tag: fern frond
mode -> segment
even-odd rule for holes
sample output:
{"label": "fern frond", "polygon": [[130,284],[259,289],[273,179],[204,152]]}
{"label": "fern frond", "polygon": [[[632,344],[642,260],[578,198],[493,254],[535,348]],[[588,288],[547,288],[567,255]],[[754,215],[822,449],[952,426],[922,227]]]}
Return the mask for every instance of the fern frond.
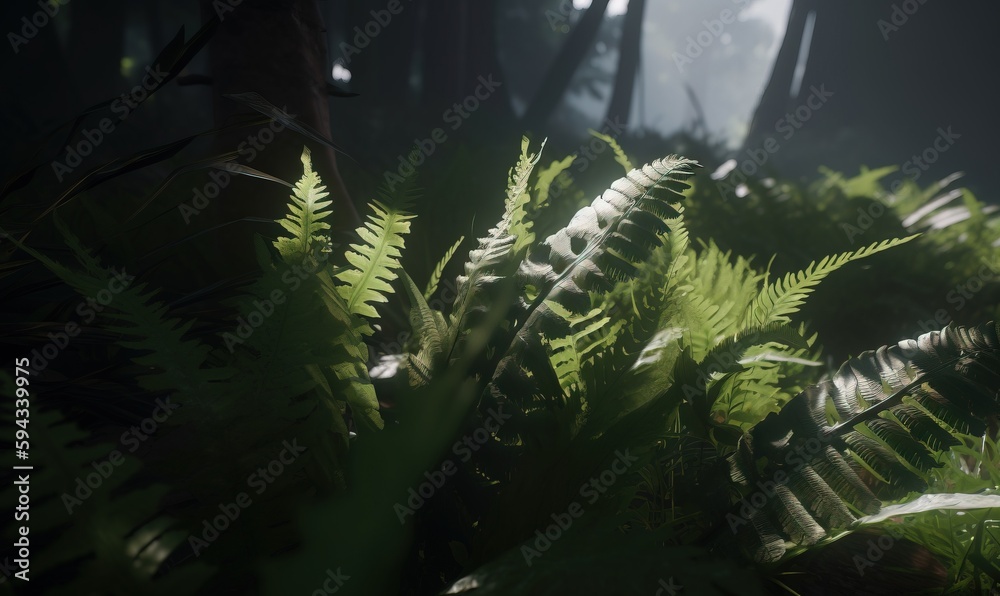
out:
{"label": "fern frond", "polygon": [[[784,534],[795,542],[808,543],[816,538],[816,532],[802,533],[799,528],[804,524],[824,531],[846,527],[854,521],[854,513],[875,514],[882,499],[900,499],[913,491],[925,490],[928,470],[939,465],[934,454],[956,444],[947,438],[954,420],[977,436],[986,431],[985,419],[1000,414],[1000,339],[995,323],[972,328],[950,327],[861,354],[847,361],[830,380],[808,387],[779,410],[752,427],[729,458],[733,482],[750,493],[762,482],[780,477],[786,480],[792,497],[806,509],[812,525],[797,514],[794,524],[769,501],[764,508]],[[749,553],[757,559],[771,561],[782,554],[758,544]]]}
{"label": "fern frond", "polygon": [[519,274],[526,282],[539,289],[539,296],[554,297],[571,311],[584,312],[590,302],[588,291],[607,290],[614,286],[612,282],[634,277],[637,266],[649,256],[654,248],[662,244],[660,235],[668,231],[666,220],[678,215],[672,204],[677,201],[685,179],[692,174],[693,161],[669,156],[651,163],[618,180],[589,206],[577,212],[566,227],[550,236],[530,254],[520,268]]}
{"label": "fern frond", "polygon": [[463,334],[478,323],[468,319],[485,313],[491,305],[484,304],[482,290],[492,291],[494,298],[509,284],[509,279],[516,270],[527,248],[534,236],[530,229],[530,223],[526,218],[526,206],[531,196],[526,191],[530,176],[541,155],[541,150],[536,154],[529,153],[529,140],[524,136],[521,146],[521,155],[517,163],[510,171],[504,212],[499,222],[491,229],[486,237],[480,238],[478,248],[471,251],[464,268],[464,274],[456,278],[457,294],[456,303],[451,316],[451,327],[449,357],[454,354]]}
{"label": "fern frond", "polygon": [[[379,316],[373,304],[387,302],[386,294],[393,293],[390,283],[398,277],[396,272],[400,267],[399,259],[404,243],[403,236],[409,233],[410,221],[414,216],[377,201],[369,204],[371,212],[365,225],[355,231],[361,237],[362,244],[351,244],[346,256],[352,267],[337,274],[336,278],[345,284],[338,289],[350,313],[375,319]],[[365,329],[365,334],[371,334],[370,329]]]}
{"label": "fern frond", "polygon": [[312,168],[311,153],[307,146],[300,157],[305,172],[293,189],[286,217],[278,222],[284,229],[290,233],[292,237],[279,237],[274,243],[285,261],[291,263],[301,263],[314,256],[317,248],[325,248],[329,240],[322,232],[329,230],[331,226],[323,220],[332,213],[325,209],[332,204],[332,200],[322,200],[329,195],[319,176]]}
{"label": "fern frond", "polygon": [[[572,165],[576,158],[576,154],[572,154],[559,161],[554,161],[547,167],[539,170],[534,187],[535,195],[535,199],[529,204],[529,216],[531,216],[549,205],[549,200],[553,185],[562,180],[561,175]],[[562,190],[561,186],[558,190]]]}
{"label": "fern frond", "polygon": [[[31,510],[31,536],[47,536],[45,540],[31,541],[31,568],[26,577],[39,593],[54,594],[108,593],[110,586],[115,586],[116,593],[174,594],[195,589],[206,582],[214,571],[205,563],[192,563],[180,569],[170,569],[165,563],[170,555],[186,544],[190,528],[161,512],[160,503],[169,493],[169,488],[161,484],[150,485],[139,480],[141,464],[137,457],[118,445],[97,442],[55,409],[48,409],[36,399],[32,404],[31,425],[31,470],[22,473],[30,478]],[[15,428],[14,403],[12,398],[0,405],[0,420],[6,427]],[[1,494],[6,501],[16,504],[18,485],[6,482]],[[5,395],[14,395],[13,381],[4,371],[0,376],[0,384]],[[95,488],[91,483],[98,465],[112,469]],[[13,577],[16,566],[8,572],[7,582],[20,582]]]}
{"label": "fern frond", "polygon": [[611,148],[615,157],[615,161],[623,167],[626,174],[635,168],[628,157],[615,138],[609,135],[591,129],[588,132],[593,136],[607,143]]}
{"label": "fern frond", "polygon": [[111,292],[112,288],[120,288],[113,296],[106,310],[101,313],[109,323],[108,328],[125,336],[123,345],[141,352],[133,359],[149,371],[139,379],[143,386],[152,391],[201,392],[208,384],[229,378],[234,372],[230,369],[205,367],[211,347],[195,339],[185,338],[193,325],[193,321],[184,322],[167,316],[167,308],[161,303],[152,302],[156,292],[147,290],[145,284],[134,282],[134,276],[105,267],[83,247],[79,240],[59,219],[55,224],[83,269],[73,270],[14,240],[17,245],[30,254],[85,298]]}
{"label": "fern frond", "polygon": [[407,354],[407,365],[417,367],[411,371],[410,381],[411,385],[423,384],[432,371],[437,369],[443,364],[442,359],[444,347],[448,332],[447,324],[442,314],[429,306],[406,271],[402,272],[403,286],[410,302],[410,310],[409,317],[413,343],[419,347],[416,354]]}
{"label": "fern frond", "polygon": [[451,260],[457,250],[466,237],[461,236],[445,253],[441,260],[437,264],[432,272],[424,291],[423,296],[425,300],[429,300],[436,290],[441,278],[444,269]]}
{"label": "fern frond", "polygon": [[825,277],[850,262],[865,258],[913,240],[918,235],[914,235],[900,239],[894,239],[877,242],[856,251],[827,256],[818,263],[814,263],[804,270],[796,273],[790,273],[766,287],[748,308],[744,320],[744,325],[759,325],[774,322],[790,322],[789,315],[798,311],[805,299]]}

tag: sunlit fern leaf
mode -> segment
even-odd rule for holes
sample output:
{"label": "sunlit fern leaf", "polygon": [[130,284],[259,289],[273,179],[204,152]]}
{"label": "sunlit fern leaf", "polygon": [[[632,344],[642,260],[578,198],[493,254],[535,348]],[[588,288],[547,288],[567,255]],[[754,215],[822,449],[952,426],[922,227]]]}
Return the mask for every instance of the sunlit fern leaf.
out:
{"label": "sunlit fern leaf", "polygon": [[667,219],[679,215],[672,205],[680,199],[680,190],[686,187],[683,181],[692,174],[691,168],[696,163],[683,158],[669,157],[634,170],[616,182],[590,205],[577,212],[567,226],[549,237],[534,249],[522,265],[519,272],[524,281],[539,289],[540,295],[560,301],[566,307],[577,312],[585,311],[589,302],[588,290],[609,290],[613,285],[612,281],[634,276],[638,265],[648,257],[653,249],[661,244],[660,235],[668,231]]}
{"label": "sunlit fern leaf", "polygon": [[594,130],[587,131],[593,136],[607,143],[611,148],[615,157],[615,161],[623,167],[626,174],[635,168],[626,154],[614,137]]}
{"label": "sunlit fern leaf", "polygon": [[829,256],[801,271],[787,274],[783,279],[777,280],[766,287],[747,309],[745,320],[748,324],[764,324],[776,321],[790,321],[788,315],[795,313],[804,302],[806,298],[824,278],[847,263],[876,254],[910,241],[918,236],[914,235],[903,239],[894,239],[877,242],[853,252],[847,252],[834,256]]}
{"label": "sunlit fern leaf", "polygon": [[332,211],[324,210],[332,204],[332,200],[324,200],[329,194],[321,183],[319,176],[312,168],[311,153],[308,148],[304,148],[301,158],[305,173],[296,183],[288,205],[288,212],[284,219],[277,221],[283,228],[290,233],[292,237],[280,237],[273,243],[287,263],[299,263],[315,255],[317,248],[323,249],[330,240],[322,233],[330,229],[330,225],[322,220],[330,215]]}
{"label": "sunlit fern leaf", "polygon": [[409,232],[412,215],[377,200],[369,204],[371,212],[365,225],[355,230],[361,240],[361,244],[351,244],[346,256],[352,267],[336,275],[337,279],[344,283],[339,289],[340,294],[347,304],[350,313],[375,319],[379,316],[373,304],[388,301],[386,295],[393,292],[391,282],[395,280],[400,266],[399,259],[404,243],[403,236]]}
{"label": "sunlit fern leaf", "polygon": [[562,192],[564,187],[559,181],[566,181],[564,174],[576,159],[576,155],[570,155],[562,160],[553,162],[547,167],[539,170],[534,187],[535,197],[529,204],[528,211],[529,217],[549,205],[554,185],[556,193]]}
{"label": "sunlit fern leaf", "polygon": [[421,385],[427,382],[435,369],[442,365],[444,346],[448,331],[447,324],[442,314],[430,307],[409,275],[404,271],[401,276],[404,288],[410,303],[409,319],[413,345],[418,346],[415,353],[407,354],[405,360],[410,376],[410,385]]}
{"label": "sunlit fern leaf", "polygon": [[379,413],[378,399],[367,368],[369,351],[363,337],[370,331],[370,327],[356,315],[350,313],[346,304],[340,293],[342,286],[335,286],[333,280],[324,273],[318,277],[322,287],[319,296],[327,317],[340,323],[343,331],[332,336],[337,349],[336,354],[328,360],[329,366],[323,371],[333,371],[336,376],[328,379],[332,387],[339,388],[339,392],[350,406],[354,420],[360,430],[369,432],[383,428],[384,423]]}
{"label": "sunlit fern leaf", "polygon": [[[498,399],[514,398],[517,408],[526,408],[534,398],[551,399],[554,395],[540,386],[554,387],[556,395],[563,393],[547,359],[539,366],[539,353],[545,354],[540,336],[556,337],[568,328],[568,320],[553,311],[550,305],[557,304],[568,313],[582,314],[590,311],[593,305],[591,295],[608,291],[618,283],[634,277],[641,266],[664,241],[664,235],[669,229],[666,221],[679,215],[672,205],[678,201],[696,162],[671,156],[636,169],[617,181],[591,204],[579,210],[566,226],[533,248],[518,269],[518,286],[533,288],[534,295],[523,295],[517,307],[516,325],[508,343],[500,349],[502,356],[492,376],[488,394]],[[512,433],[517,425],[509,425]]]}
{"label": "sunlit fern leaf", "polygon": [[496,307],[497,297],[510,289],[510,277],[514,274],[534,236],[530,229],[530,223],[526,218],[526,206],[530,198],[527,188],[530,176],[541,155],[530,153],[528,139],[523,137],[521,147],[521,155],[517,163],[510,171],[504,212],[499,222],[489,231],[487,236],[479,239],[478,247],[469,253],[469,258],[464,267],[464,273],[456,278],[456,303],[451,315],[449,342],[449,359],[461,352],[458,346],[464,334],[475,325],[490,309]]}
{"label": "sunlit fern leaf", "polygon": [[444,269],[451,260],[457,250],[464,240],[465,236],[461,236],[446,252],[442,258],[437,264],[431,274],[423,294],[424,300],[430,300],[432,295],[436,292],[439,283]]}
{"label": "sunlit fern leaf", "polygon": [[567,335],[545,340],[550,347],[550,359],[559,379],[560,385],[567,395],[583,392],[585,388],[581,378],[581,370],[593,357],[613,344],[624,322],[613,323],[610,317],[606,316],[602,309],[596,308],[584,315],[574,315],[557,303],[547,305],[569,322],[570,331]]}
{"label": "sunlit fern leaf", "polygon": [[[782,408],[753,427],[730,456],[733,481],[745,492],[757,490],[761,484],[780,478],[825,531],[843,527],[850,521],[831,501],[830,488],[853,513],[874,514],[880,506],[879,499],[898,499],[925,488],[926,471],[938,465],[934,455],[956,443],[946,437],[953,422],[964,424],[970,431],[985,432],[985,419],[995,418],[1000,411],[1000,341],[995,323],[969,328],[951,326],[860,355],[847,361],[831,379],[807,388]],[[797,540],[802,537],[801,520],[788,518],[770,499],[764,507],[786,538]],[[753,557],[774,560],[774,548],[759,544],[750,551]]]}

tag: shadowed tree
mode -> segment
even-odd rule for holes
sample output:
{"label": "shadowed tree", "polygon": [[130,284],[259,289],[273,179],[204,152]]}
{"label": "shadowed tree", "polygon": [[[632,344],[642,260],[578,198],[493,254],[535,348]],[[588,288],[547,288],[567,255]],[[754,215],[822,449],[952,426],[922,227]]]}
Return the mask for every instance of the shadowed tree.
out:
{"label": "shadowed tree", "polygon": [[[837,170],[856,171],[860,163],[874,166],[910,163],[909,170],[900,173],[923,184],[959,170],[969,174],[964,183],[981,196],[994,166],[992,154],[1000,119],[992,94],[968,89],[968,82],[988,77],[980,60],[997,55],[992,28],[1000,17],[1000,5],[993,3],[900,2],[893,0],[847,0],[835,3],[795,0],[791,11],[787,33],[768,86],[761,99],[745,147],[756,148],[770,136],[775,136],[777,122],[802,107],[816,88],[834,94],[786,140],[780,133],[781,148],[769,161],[776,171],[793,176],[814,176],[818,166],[825,165]],[[807,13],[815,12],[815,24],[798,97],[791,97],[790,90]],[[929,151],[939,136],[949,128],[960,137],[947,138],[948,151]],[[931,159],[923,160],[925,150]]]}
{"label": "shadowed tree", "polygon": [[581,18],[574,28],[547,70],[541,86],[535,94],[526,112],[522,118],[522,128],[537,132],[542,130],[564,97],[575,72],[588,53],[600,28],[610,0],[595,0]]}
{"label": "shadowed tree", "polygon": [[[221,23],[209,47],[214,118],[216,127],[227,126],[253,112],[223,94],[253,92],[329,139],[331,135],[326,45],[323,21],[314,0],[244,0],[235,6],[210,0],[200,0],[203,19],[219,16]],[[303,144],[311,147],[315,167],[327,184],[337,217],[332,223],[335,233],[353,229],[360,220],[339,173],[337,156],[331,148],[311,141],[290,130],[281,130],[266,144],[261,143],[272,136],[265,125],[257,125],[218,135],[214,142],[214,151],[219,154],[247,149],[239,158],[242,163],[287,181],[296,181],[301,171],[299,157]],[[228,245],[248,246],[256,224],[238,221],[249,217],[273,220],[281,216],[287,203],[288,189],[274,183],[235,176],[208,210],[199,217],[198,226],[227,225],[226,240]],[[244,250],[225,251],[228,271],[254,270],[255,265]]]}
{"label": "shadowed tree", "polygon": [[[282,2],[263,0],[244,0],[237,5],[201,0],[202,17],[219,16],[222,22],[210,46],[214,116],[217,127],[232,123],[237,114],[246,114],[248,109],[222,95],[232,93],[255,92],[328,138],[331,134],[328,89],[326,74],[327,49],[323,32],[324,25],[316,3],[310,0],[290,0]],[[303,143],[311,146],[317,170],[327,182],[339,214],[343,214],[340,226],[352,226],[357,220],[357,214],[340,177],[335,153],[332,149],[312,143],[289,131],[283,131],[275,136],[274,144],[259,151],[251,166],[286,180],[295,180],[301,168],[298,158]],[[285,206],[285,191],[261,192],[257,181],[257,191],[246,195],[237,203],[231,204],[230,215],[279,218]],[[217,145],[222,151],[233,151],[254,129],[221,136]]]}
{"label": "shadowed tree", "polygon": [[623,122],[628,124],[640,61],[642,44],[642,28],[645,12],[646,0],[630,0],[627,13],[624,20],[622,37],[620,45],[618,65],[615,78],[614,89],[607,113],[607,119],[619,118]]}

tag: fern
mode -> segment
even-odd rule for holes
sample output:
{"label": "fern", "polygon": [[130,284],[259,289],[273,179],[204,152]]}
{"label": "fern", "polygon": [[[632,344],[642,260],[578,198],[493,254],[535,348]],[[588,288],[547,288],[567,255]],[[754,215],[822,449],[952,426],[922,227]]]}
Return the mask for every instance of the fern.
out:
{"label": "fern", "polygon": [[631,161],[619,144],[612,136],[598,132],[599,131],[591,130],[588,132],[593,136],[607,143],[611,148],[615,157],[615,161],[623,167],[626,174],[634,168]]}
{"label": "fern", "polygon": [[547,167],[539,170],[534,187],[535,197],[529,204],[528,211],[529,217],[536,218],[541,210],[549,206],[552,187],[556,183],[558,191],[562,191],[565,187],[566,172],[576,159],[576,155],[569,155],[562,160],[553,162]]}
{"label": "fern", "polygon": [[862,259],[908,242],[918,236],[914,235],[906,238],[877,242],[853,252],[847,252],[834,256],[829,256],[799,272],[787,274],[783,279],[776,281],[765,289],[747,309],[745,321],[757,324],[765,324],[778,321],[789,322],[788,315],[796,312],[808,295],[821,280],[847,263],[856,260]]}
{"label": "fern", "polygon": [[[139,476],[142,467],[135,456],[118,445],[97,442],[56,410],[45,407],[44,400],[37,397],[32,401],[31,430],[31,471],[13,471],[30,479],[31,515],[23,521],[30,529],[31,567],[26,579],[39,590],[49,594],[101,593],[127,596],[138,593],[167,595],[190,590],[205,583],[214,570],[203,562],[172,570],[164,563],[186,540],[189,530],[183,523],[163,513],[159,504],[169,491],[163,484],[144,484]],[[0,415],[5,426],[14,427],[14,400],[4,400]],[[6,483],[2,493],[7,502],[16,504],[18,485]],[[14,395],[14,385],[8,373],[2,372],[0,382],[5,395]],[[22,580],[11,577],[6,580],[17,584]],[[97,468],[107,471],[98,475]],[[7,573],[14,574],[16,566]]]}
{"label": "fern", "polygon": [[286,217],[278,222],[292,237],[279,237],[274,244],[286,261],[299,263],[315,257],[317,244],[323,249],[329,242],[329,238],[321,233],[330,229],[330,225],[322,220],[328,216],[331,211],[323,211],[332,204],[332,200],[322,200],[330,194],[325,191],[326,187],[321,185],[319,176],[312,168],[311,151],[305,147],[300,158],[304,168],[304,175],[295,185]]}
{"label": "fern", "polygon": [[425,300],[430,300],[432,295],[436,292],[442,274],[444,269],[451,260],[460,245],[466,237],[462,236],[447,250],[442,258],[437,264],[432,272],[424,291],[423,296]]}
{"label": "fern", "polygon": [[[340,294],[352,314],[375,318],[379,316],[372,303],[387,302],[386,294],[392,292],[391,282],[396,279],[396,270],[400,267],[398,259],[404,245],[403,236],[409,232],[410,222],[413,216],[374,200],[369,206],[372,212],[366,225],[355,230],[362,240],[362,244],[352,244],[346,256],[352,267],[336,275],[337,279],[346,284],[339,287]],[[365,334],[370,334],[371,330],[365,330]]]}
{"label": "fern", "polygon": [[[152,391],[178,391],[185,395],[197,395],[211,384],[231,377],[235,371],[222,367],[207,368],[208,358],[211,347],[195,339],[186,338],[194,322],[167,318],[167,308],[161,303],[152,302],[156,292],[147,290],[144,283],[133,283],[134,279],[123,270],[119,273],[100,264],[60,220],[56,219],[56,224],[83,270],[71,269],[23,244],[16,243],[84,297],[93,297],[116,287],[120,288],[102,315],[106,318],[108,329],[124,335],[123,345],[141,353],[134,360],[147,371],[141,378],[143,386]],[[203,406],[197,398],[189,402],[190,409],[178,416],[179,420],[191,415],[191,422],[200,419],[196,412]]]}
{"label": "fern", "polygon": [[762,483],[779,477],[788,486],[779,497],[754,510],[752,520],[730,514],[729,521],[757,560],[775,560],[785,552],[779,545],[783,535],[800,544],[813,544],[830,530],[849,527],[857,513],[875,514],[885,499],[897,499],[926,488],[926,474],[939,464],[931,454],[954,445],[947,428],[967,429],[972,435],[982,435],[986,428],[983,419],[1000,413],[1000,375],[1000,340],[995,323],[973,328],[951,327],[862,354],[846,362],[830,380],[810,387],[751,429],[729,459],[733,480],[745,491],[752,491]]}
{"label": "fern", "polygon": [[476,327],[480,319],[492,305],[486,303],[487,296],[499,300],[509,286],[506,280],[515,272],[524,254],[534,237],[530,229],[530,222],[526,220],[526,206],[531,196],[526,191],[531,173],[541,155],[529,153],[529,140],[524,136],[521,146],[521,155],[517,164],[510,170],[504,212],[499,222],[489,230],[488,236],[480,239],[478,248],[469,252],[469,260],[465,265],[465,273],[456,278],[457,297],[455,306],[451,315],[448,356],[449,360],[459,355],[462,339],[469,329]]}

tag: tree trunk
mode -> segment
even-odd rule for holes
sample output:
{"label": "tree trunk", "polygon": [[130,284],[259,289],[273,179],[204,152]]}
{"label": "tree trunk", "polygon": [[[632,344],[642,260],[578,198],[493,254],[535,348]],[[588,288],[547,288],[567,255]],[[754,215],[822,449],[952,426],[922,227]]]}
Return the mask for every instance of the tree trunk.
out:
{"label": "tree trunk", "polygon": [[[323,22],[315,0],[244,0],[235,6],[211,0],[200,0],[203,18],[219,15],[221,23],[210,45],[214,121],[219,128],[253,112],[222,94],[256,92],[272,104],[329,138],[331,134],[326,72],[327,52]],[[300,156],[304,145],[312,149],[313,165],[323,180],[334,202],[332,223],[334,235],[354,228],[360,220],[339,173],[337,157],[332,149],[307,139],[288,129],[272,134],[268,125],[256,125],[215,137],[215,153],[240,151],[239,162],[293,183],[302,175]],[[226,267],[227,273],[257,270],[250,248],[253,233],[261,229],[259,223],[237,222],[248,217],[276,220],[284,215],[290,190],[277,184],[235,175],[219,195],[197,218],[197,225],[205,229],[224,224],[226,246],[220,249],[227,263],[215,265]],[[261,149],[252,149],[254,140]]]}
{"label": "tree trunk", "polygon": [[472,95],[481,84],[479,80],[491,78],[500,83],[491,96],[479,102],[474,129],[482,131],[481,125],[502,126],[513,121],[513,113],[507,87],[503,82],[498,57],[495,28],[496,0],[480,0],[472,3],[467,0],[436,0],[426,4],[421,32],[422,56],[422,75],[421,110],[429,122],[439,122],[443,112]]}
{"label": "tree trunk", "polygon": [[646,0],[630,0],[627,13],[624,22],[613,94],[607,112],[607,120],[619,119],[623,124],[628,124],[639,69],[642,45],[642,27],[646,4]]}
{"label": "tree trunk", "polygon": [[[202,14],[207,17],[220,12],[221,24],[211,44],[214,119],[218,127],[231,123],[237,115],[251,113],[248,109],[222,95],[231,93],[257,92],[271,103],[328,138],[331,132],[326,70],[327,51],[321,18],[315,0],[245,0],[233,7],[210,0],[201,0]],[[299,156],[304,144],[312,148],[314,165],[328,187],[338,216],[334,226],[352,227],[360,220],[341,179],[334,150],[311,142],[291,131],[285,130],[275,135],[275,140],[259,151],[247,165],[294,183],[301,175]],[[235,218],[249,216],[276,218],[284,214],[286,190],[275,191],[277,187],[254,181],[252,187],[256,190],[231,203],[227,214]],[[223,136],[217,146],[222,151],[236,151],[247,138],[263,130],[258,127]]]}
{"label": "tree trunk", "polygon": [[760,142],[760,137],[769,133],[777,120],[785,114],[789,103],[790,89],[799,55],[805,25],[809,12],[817,9],[815,0],[794,0],[789,16],[784,38],[773,66],[771,76],[761,97],[751,122],[746,142],[747,146],[754,146]]}
{"label": "tree trunk", "polygon": [[536,132],[541,132],[552,114],[562,100],[574,74],[592,46],[602,23],[604,15],[610,0],[595,0],[571,32],[567,40],[556,56],[543,79],[543,83],[535,95],[522,119],[522,128]]}

